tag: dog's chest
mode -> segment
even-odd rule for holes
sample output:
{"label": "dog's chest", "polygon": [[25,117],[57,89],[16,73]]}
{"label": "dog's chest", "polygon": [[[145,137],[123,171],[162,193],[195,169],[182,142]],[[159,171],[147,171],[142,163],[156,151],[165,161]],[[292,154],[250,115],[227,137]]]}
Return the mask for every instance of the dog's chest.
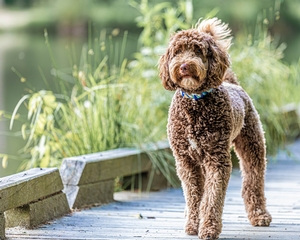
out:
{"label": "dog's chest", "polygon": [[211,144],[219,144],[219,142],[226,142],[231,143],[239,133],[244,124],[245,110],[245,104],[238,91],[229,92],[226,86],[219,88],[221,89],[217,89],[209,95],[204,98],[197,101],[190,99],[182,98],[180,94],[175,94],[169,111],[168,130],[168,134],[171,145],[179,142],[182,146],[195,148],[200,146],[202,147],[209,142]]}
{"label": "dog's chest", "polygon": [[231,131],[231,120],[232,110],[229,103],[229,99],[227,95],[217,89],[213,94],[207,96],[203,99],[197,100],[183,98],[178,94],[174,96],[170,109],[169,114],[168,128],[169,138],[176,136],[176,139],[181,138],[191,139],[192,137],[197,141],[199,141],[213,135],[218,136],[223,134],[229,136],[229,132]]}

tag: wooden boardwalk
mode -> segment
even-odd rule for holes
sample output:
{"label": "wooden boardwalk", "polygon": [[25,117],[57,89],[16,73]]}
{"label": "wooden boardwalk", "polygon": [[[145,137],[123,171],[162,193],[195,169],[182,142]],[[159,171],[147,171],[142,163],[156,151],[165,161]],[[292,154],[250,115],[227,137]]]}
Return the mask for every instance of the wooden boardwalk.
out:
{"label": "wooden boardwalk", "polygon": [[[128,239],[198,239],[197,236],[189,236],[185,234],[183,230],[184,220],[184,198],[180,189],[171,189],[163,191],[147,194],[121,193],[115,193],[116,202],[110,204],[74,212],[71,214],[35,229],[31,230],[19,228],[11,228],[6,230],[7,239]],[[293,155],[293,159],[289,158],[286,154],[280,153],[275,160],[269,160],[266,182],[266,192],[268,208],[273,217],[273,221],[270,227],[252,227],[249,223],[244,208],[241,196],[241,179],[238,171],[233,171],[227,193],[223,217],[223,230],[219,239],[300,239],[300,140],[289,147]]]}

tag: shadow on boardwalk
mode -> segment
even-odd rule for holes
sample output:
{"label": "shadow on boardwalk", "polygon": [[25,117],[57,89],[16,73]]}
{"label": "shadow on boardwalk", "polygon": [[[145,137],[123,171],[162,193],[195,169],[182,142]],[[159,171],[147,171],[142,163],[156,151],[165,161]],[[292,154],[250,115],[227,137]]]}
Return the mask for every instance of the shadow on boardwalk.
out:
{"label": "shadow on boardwalk", "polygon": [[[121,193],[115,193],[116,202],[103,206],[79,211],[33,230],[27,230],[19,228],[7,229],[7,235],[8,239],[150,239],[198,239],[197,236],[189,236],[185,234],[183,230],[184,220],[184,200],[181,189],[169,189],[169,190],[147,194]],[[241,196],[241,179],[238,170],[233,171],[227,193],[223,217],[223,231],[219,239],[300,239],[300,140],[289,146],[293,158],[287,156],[287,154],[280,152],[277,157],[269,161],[266,180],[266,193],[268,208],[273,217],[273,221],[270,227],[252,227],[248,221]]]}

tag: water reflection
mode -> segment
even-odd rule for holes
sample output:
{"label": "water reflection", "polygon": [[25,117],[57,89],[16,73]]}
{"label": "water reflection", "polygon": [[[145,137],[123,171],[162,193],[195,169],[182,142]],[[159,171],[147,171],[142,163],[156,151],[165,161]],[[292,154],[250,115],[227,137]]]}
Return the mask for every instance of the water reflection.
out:
{"label": "water reflection", "polygon": [[[8,33],[0,35],[0,90],[0,110],[11,111],[12,109],[14,100],[10,97],[14,95],[17,96],[20,85],[18,86],[15,85],[15,81],[13,80],[10,68],[8,65],[13,61],[17,63],[14,58],[14,53],[25,47],[26,42],[26,38],[20,42],[20,36]],[[0,140],[0,153],[12,153],[17,150],[13,147],[18,147],[19,143],[14,143],[14,146],[9,144],[8,129],[8,121],[0,121],[0,133],[1,131]],[[18,161],[12,161],[5,170],[1,164],[0,171],[0,176],[4,176],[16,171],[18,165]]]}
{"label": "water reflection", "polygon": [[[0,91],[0,110],[12,112],[21,96],[27,93],[29,89],[40,89],[45,87],[38,68],[42,69],[47,79],[53,78],[50,73],[51,67],[51,62],[44,38],[43,33],[35,35],[31,35],[24,33],[2,33],[0,36]],[[18,152],[24,144],[24,142],[21,137],[13,137],[20,128],[20,123],[16,122],[14,126],[13,131],[9,131],[9,121],[5,120],[0,122],[0,153],[7,153],[13,155],[18,155]],[[59,67],[69,67],[65,46],[71,42],[70,39],[60,37],[50,39],[54,55],[57,59]],[[19,165],[20,161],[9,159],[9,164],[5,170],[1,165],[0,170],[0,177],[8,175],[16,172]],[[83,39],[72,40],[79,49],[85,40]],[[13,66],[21,75],[25,77],[26,81],[22,80],[11,70]],[[20,110],[22,113],[22,108]]]}

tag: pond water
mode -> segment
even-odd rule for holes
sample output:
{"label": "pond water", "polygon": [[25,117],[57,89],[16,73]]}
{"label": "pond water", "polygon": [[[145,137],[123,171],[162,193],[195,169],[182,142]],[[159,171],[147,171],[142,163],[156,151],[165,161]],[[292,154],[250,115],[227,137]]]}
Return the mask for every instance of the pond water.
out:
{"label": "pond water", "polygon": [[[4,110],[11,113],[19,100],[22,96],[28,93],[28,89],[35,89],[39,90],[44,88],[43,80],[39,71],[40,67],[47,79],[52,79],[51,72],[51,61],[43,34],[13,33],[0,33],[0,111]],[[86,40],[85,38],[71,38],[67,36],[58,36],[50,37],[50,42],[52,47],[52,51],[57,61],[59,69],[70,68],[66,46],[74,45],[79,60],[82,47]],[[9,120],[0,120],[0,154],[18,155],[20,150],[24,145],[24,141],[18,132],[20,129],[21,124],[15,124],[12,131],[9,130]],[[9,159],[7,168],[3,168],[0,163],[0,177],[16,173],[21,162],[13,159]],[[137,42],[137,35],[132,35],[128,35],[125,57],[130,58],[136,50]],[[13,66],[27,81],[23,83],[18,75],[11,70]],[[119,37],[121,42],[122,36]]]}

